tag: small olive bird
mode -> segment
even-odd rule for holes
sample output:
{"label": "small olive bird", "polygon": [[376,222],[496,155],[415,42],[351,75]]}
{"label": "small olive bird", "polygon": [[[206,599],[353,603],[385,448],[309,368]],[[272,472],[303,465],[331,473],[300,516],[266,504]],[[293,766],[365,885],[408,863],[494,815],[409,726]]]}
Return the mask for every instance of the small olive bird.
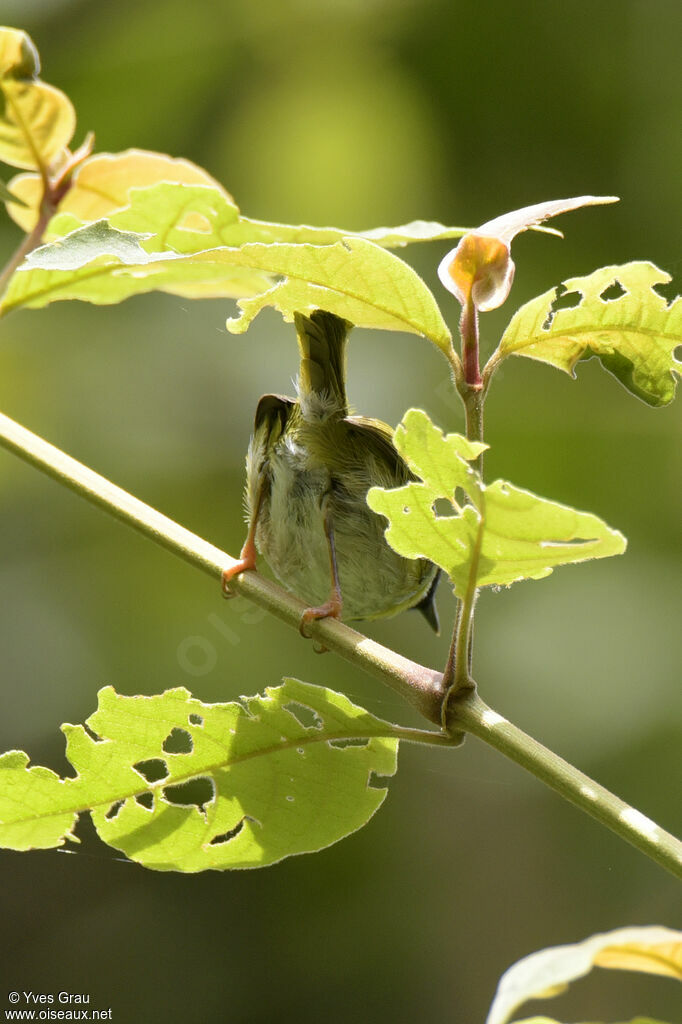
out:
{"label": "small olive bird", "polygon": [[301,618],[301,632],[314,619],[333,617],[349,619],[374,619],[391,616],[411,607],[419,610],[437,633],[439,628],[434,596],[440,570],[426,559],[406,559],[395,552],[384,539],[385,520],[366,505],[366,494],[373,485],[396,488],[415,478],[394,447],[392,428],[378,420],[349,414],[345,384],[345,344],[351,324],[331,313],[317,309],[311,316],[295,315],[301,366],[297,383],[298,399],[272,394],[262,395],[256,410],[254,430],[247,453],[245,503],[249,530],[238,563],[223,574],[223,589],[228,596],[230,578],[256,566],[256,549],[263,555],[282,584],[310,605]]}

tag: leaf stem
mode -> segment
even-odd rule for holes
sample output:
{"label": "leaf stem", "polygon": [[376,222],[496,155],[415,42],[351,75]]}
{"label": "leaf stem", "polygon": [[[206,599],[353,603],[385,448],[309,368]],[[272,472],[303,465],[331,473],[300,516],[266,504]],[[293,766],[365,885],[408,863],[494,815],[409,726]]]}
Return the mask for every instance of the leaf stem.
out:
{"label": "leaf stem", "polygon": [[[397,727],[398,737],[409,741],[440,745],[456,745],[463,731],[471,733],[517,763],[648,856],[652,860],[682,879],[682,843],[492,710],[470,689],[461,689],[448,703],[448,733]],[[224,569],[231,567],[237,560],[171,520],[0,413],[0,444],[43,472],[219,581]],[[430,721],[440,723],[445,681],[439,672],[417,664],[384,647],[335,620],[329,619],[311,623],[311,634],[330,649],[400,693]],[[256,572],[245,572],[230,583],[241,594],[297,629],[305,604]]]}

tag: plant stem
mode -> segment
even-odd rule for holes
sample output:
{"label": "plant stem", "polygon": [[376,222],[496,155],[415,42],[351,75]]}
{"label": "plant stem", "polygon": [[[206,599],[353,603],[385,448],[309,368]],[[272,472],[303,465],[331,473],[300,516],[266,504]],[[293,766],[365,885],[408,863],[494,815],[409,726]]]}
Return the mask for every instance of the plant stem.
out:
{"label": "plant stem", "polygon": [[[448,734],[400,728],[400,738],[410,741],[441,745],[457,745],[459,731],[471,732],[526,769],[574,804],[590,814],[663,867],[682,879],[682,843],[486,706],[472,689],[462,689],[449,702]],[[0,444],[96,505],[219,581],[223,571],[236,563],[234,558],[187,530],[0,413]],[[445,690],[442,674],[417,664],[370,640],[337,620],[327,619],[310,624],[312,635],[330,649],[400,693],[430,721],[439,723]],[[230,583],[241,594],[297,629],[305,604],[256,572],[245,572]]]}
{"label": "plant stem", "polygon": [[28,254],[34,250],[40,244],[46,227],[54,212],[51,208],[43,204],[39,218],[31,232],[25,236],[5,266],[0,274],[0,297],[4,292],[14,272]]}
{"label": "plant stem", "polygon": [[[450,649],[444,673],[445,690],[453,696],[460,691],[476,687],[471,676],[473,655],[473,621],[477,592],[475,582],[477,575],[483,536],[485,495],[481,489],[479,504],[481,519],[470,564],[469,583],[466,594],[458,602]],[[481,387],[461,382],[458,389],[465,411],[465,428],[467,439],[483,442],[483,412],[486,391]],[[483,454],[471,463],[478,474],[482,474]],[[447,700],[442,708],[446,715]]]}
{"label": "plant stem", "polygon": [[[50,176],[49,169],[36,150],[34,152],[37,167],[43,186],[38,219],[30,233],[26,235],[0,274],[0,298],[4,293],[8,283],[14,272],[28,254],[41,244],[42,238],[49,221],[56,212],[60,202],[72,186],[72,177],[74,172],[91,154],[94,143],[94,134],[89,132],[83,143],[61,166],[53,180]],[[33,146],[30,132],[25,130],[27,141]],[[15,109],[15,115],[22,124],[20,112]]]}
{"label": "plant stem", "polygon": [[450,703],[451,724],[476,736],[530,772],[563,797],[607,827],[677,877],[682,879],[682,842],[637,810],[620,799],[488,707],[473,690],[469,690]]}
{"label": "plant stem", "polygon": [[[465,428],[467,439],[472,441],[483,442],[484,438],[484,406],[486,391],[481,388],[466,387],[462,389],[461,394],[465,412]],[[471,464],[477,472],[482,473],[483,456],[479,455]]]}

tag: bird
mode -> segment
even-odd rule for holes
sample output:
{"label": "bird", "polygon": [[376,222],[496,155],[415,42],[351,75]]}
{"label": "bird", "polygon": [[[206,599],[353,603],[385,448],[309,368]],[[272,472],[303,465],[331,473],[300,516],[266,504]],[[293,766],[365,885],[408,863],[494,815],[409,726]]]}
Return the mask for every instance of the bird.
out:
{"label": "bird", "polygon": [[378,419],[350,414],[346,390],[346,342],[352,324],[333,313],[318,309],[309,315],[294,313],[300,360],[296,399],[278,394],[263,394],[258,403],[246,460],[245,507],[248,531],[238,562],[223,573],[223,593],[231,597],[229,582],[242,572],[256,568],[257,553],[261,553],[280,582],[308,605],[299,624],[305,637],[313,620],[331,617],[347,620],[371,620],[389,617],[409,608],[419,610],[436,634],[440,630],[435,598],[440,570],[425,558],[407,559],[393,550],[384,538],[385,519],[367,506],[366,495],[370,487],[396,488],[416,479],[394,445],[392,428]]}

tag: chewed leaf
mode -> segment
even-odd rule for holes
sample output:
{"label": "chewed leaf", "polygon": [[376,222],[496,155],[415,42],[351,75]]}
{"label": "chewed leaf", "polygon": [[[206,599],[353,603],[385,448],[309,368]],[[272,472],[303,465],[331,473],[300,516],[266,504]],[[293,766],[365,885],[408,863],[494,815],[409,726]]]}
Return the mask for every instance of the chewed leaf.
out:
{"label": "chewed leaf", "polygon": [[44,849],[62,845],[66,839],[73,839],[72,831],[78,816],[79,804],[74,780],[69,779],[63,780],[46,768],[38,766],[29,767],[29,757],[21,751],[12,751],[0,756],[0,847],[17,850]]}
{"label": "chewed leaf", "polygon": [[562,296],[577,292],[574,304],[568,308],[557,308],[558,289],[553,289],[532,300],[517,311],[507,327],[494,360],[510,355],[522,355],[549,363],[573,375],[577,361],[595,356],[631,393],[653,406],[667,405],[674,397],[677,377],[682,370],[682,362],[675,358],[674,349],[682,343],[682,298],[678,297],[670,304],[654,290],[655,286],[668,283],[671,277],[649,262],[641,261],[618,266],[604,267],[587,276],[566,280],[561,287]]}
{"label": "chewed leaf", "polygon": [[228,323],[228,328],[236,332],[243,332],[262,308],[274,305],[287,320],[292,320],[296,312],[308,312],[320,307],[361,326],[407,331],[427,337],[443,350],[450,350],[451,337],[433,296],[421,279],[406,263],[373,243],[360,238],[347,238],[343,242],[322,246],[302,244],[245,245],[239,251],[263,269],[286,277],[284,281],[253,299],[239,301],[242,317]]}
{"label": "chewed leaf", "polygon": [[[410,409],[395,434],[396,447],[420,480],[394,490],[370,489],[367,500],[371,508],[389,519],[385,538],[396,551],[408,558],[425,557],[442,567],[450,577],[459,598],[473,586],[508,585],[523,579],[540,579],[550,574],[555,566],[623,553],[626,543],[624,537],[590,513],[581,512],[537,496],[500,480],[486,487],[470,464],[485,446],[475,444],[456,434],[444,436],[423,411]],[[443,515],[438,504],[445,502],[449,511]]]}
{"label": "chewed leaf", "polygon": [[587,974],[596,966],[610,967],[665,975],[682,980],[682,932],[660,927],[631,927],[593,936],[577,944],[548,948],[532,954],[519,961],[506,971],[501,980],[485,1024],[508,1024],[517,1008],[529,999],[544,998],[564,991],[570,982]]}
{"label": "chewed leaf", "polygon": [[[0,759],[0,838],[5,846],[18,849],[53,846],[67,838],[78,812],[89,809],[100,837],[146,867],[162,870],[194,871],[265,866],[292,855],[319,850],[364,826],[386,797],[386,786],[376,782],[396,774],[398,741],[395,728],[330,690],[288,679],[282,685],[232,704],[204,704],[181,688],[151,697],[123,697],[110,688],[100,691],[98,711],[88,719],[87,727],[66,725],[67,756],[79,775],[63,782],[44,768],[26,769],[27,756],[13,752]],[[3,777],[2,767],[12,771]]]}

